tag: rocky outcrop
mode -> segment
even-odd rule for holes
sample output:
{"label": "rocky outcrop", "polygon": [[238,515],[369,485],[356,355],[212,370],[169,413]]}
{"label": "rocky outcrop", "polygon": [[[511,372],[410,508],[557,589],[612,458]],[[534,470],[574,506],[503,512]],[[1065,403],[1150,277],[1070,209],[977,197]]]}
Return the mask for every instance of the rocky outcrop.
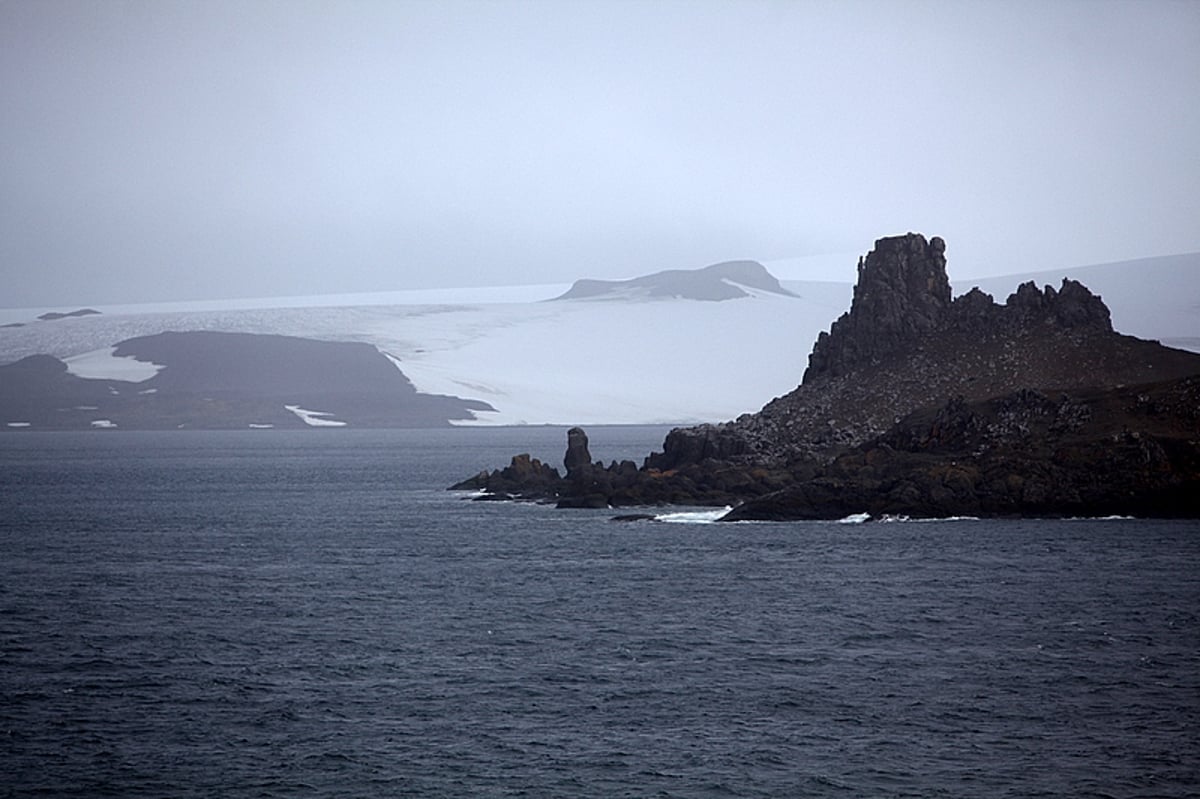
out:
{"label": "rocky outcrop", "polygon": [[662,471],[669,471],[686,465],[710,461],[731,461],[750,452],[746,440],[735,431],[725,426],[707,424],[689,428],[679,428],[671,431],[665,438],[663,452],[650,454],[644,463],[647,468]]}
{"label": "rocky outcrop", "polygon": [[1200,375],[1157,384],[1051,394],[1025,388],[1000,397],[970,403],[958,395],[939,407],[912,413],[883,435],[805,474],[710,459],[663,472],[650,464],[663,458],[654,454],[640,470],[630,460],[605,466],[585,459],[587,436],[577,427],[568,432],[567,477],[526,454],[515,456],[510,466],[493,473],[484,472],[453,487],[486,492],[478,498],[554,502],[559,508],[598,508],[672,504],[736,505],[724,520],[835,519],[865,513],[875,518],[900,517],[920,518],[1020,516],[1052,517],[1126,515],[1154,517],[1200,518]]}
{"label": "rocky outcrop", "polygon": [[567,471],[568,478],[582,477],[592,466],[592,462],[587,434],[581,428],[575,427],[568,430],[567,436],[568,440],[567,449],[564,458],[564,465]]}
{"label": "rocky outcrop", "polygon": [[832,519],[866,512],[874,517],[1030,516],[1053,517],[1121,515],[1200,518],[1200,376],[1153,385],[1054,395],[1027,390],[971,404],[957,397],[939,408],[914,413],[883,436],[836,459],[815,476],[767,496],[751,499],[730,512],[727,519]]}
{"label": "rocky outcrop", "polygon": [[956,396],[975,401],[1021,389],[1067,390],[1153,382],[1200,373],[1200,356],[1115,333],[1104,301],[1078,282],[1064,279],[1059,289],[1023,284],[1001,305],[976,288],[950,302],[942,241],[911,234],[880,240],[863,261],[851,309],[818,339],[800,387],[721,428],[725,437],[740,437],[750,460],[787,464],[802,461],[820,464],[883,433],[906,414]]}
{"label": "rocky outcrop", "polygon": [[661,462],[661,455],[648,457],[641,467],[629,460],[609,463],[591,462],[586,434],[581,428],[572,428],[568,433],[567,449],[564,457],[565,475],[527,454],[514,455],[509,466],[493,471],[486,470],[454,485],[450,489],[476,492],[478,500],[518,500],[551,503],[564,508],[594,508],[681,504],[716,506],[733,505],[749,497],[762,496],[789,485],[794,479],[792,474],[783,470],[741,465],[709,458],[677,469],[664,469],[652,464]]}
{"label": "rocky outcrop", "polygon": [[902,350],[909,341],[942,326],[951,306],[951,288],[946,270],[945,243],[939,236],[927,241],[922,235],[911,233],[906,236],[880,239],[866,258],[860,258],[851,309],[834,322],[829,332],[820,334],[813,348],[802,383],[808,383],[822,376],[838,376]]}
{"label": "rocky outcrop", "polygon": [[1064,278],[1058,291],[1048,285],[1040,292],[1032,281],[1020,285],[1014,294],[1009,296],[1003,308],[1020,323],[1050,321],[1064,328],[1091,328],[1104,332],[1112,332],[1110,312],[1101,299],[1093,294],[1079,282]]}
{"label": "rocky outcrop", "polygon": [[833,323],[829,332],[818,335],[802,383],[807,384],[877,365],[913,349],[931,336],[1018,335],[1022,328],[1047,325],[1060,329],[1088,329],[1100,333],[1112,333],[1110,314],[1103,301],[1080,283],[1065,278],[1059,291],[1048,285],[1040,291],[1033,282],[1022,283],[1002,306],[976,288],[952,301],[943,239],[910,233],[904,236],[880,239],[873,250],[859,262],[858,277],[850,310]]}
{"label": "rocky outcrop", "polygon": [[[822,518],[863,511],[917,515],[1153,512],[1159,502],[1165,515],[1190,515],[1179,486],[1193,486],[1190,470],[1198,433],[1183,412],[1164,415],[1167,425],[1149,433],[1145,416],[1116,409],[1128,387],[1182,380],[1200,374],[1200,355],[1115,333],[1104,301],[1078,282],[1064,279],[1059,288],[1023,283],[1001,305],[977,288],[951,300],[943,240],[912,233],[881,239],[860,263],[852,306],[816,341],[800,386],[732,422],[673,430],[639,470],[593,467],[560,487],[554,497],[560,504],[744,504],[733,515],[745,518]],[[934,413],[921,448],[911,443],[923,413]],[[1020,477],[1022,490],[1000,499],[998,473],[1007,487]],[[1141,469],[1136,451],[1145,451],[1153,468]],[[1064,487],[1064,499],[1050,500],[1056,481]],[[1118,502],[1122,478],[1132,486]],[[1041,439],[1056,443],[1053,448],[1031,446]],[[1095,418],[1109,419],[1109,428],[1096,428]],[[1017,441],[1011,433],[1035,430]]]}
{"label": "rocky outcrop", "polygon": [[564,484],[563,478],[556,469],[531,456],[527,452],[513,457],[509,466],[493,471],[483,470],[477,475],[452,486],[450,490],[466,490],[482,492],[478,498],[490,500],[544,500],[557,497],[562,491]]}

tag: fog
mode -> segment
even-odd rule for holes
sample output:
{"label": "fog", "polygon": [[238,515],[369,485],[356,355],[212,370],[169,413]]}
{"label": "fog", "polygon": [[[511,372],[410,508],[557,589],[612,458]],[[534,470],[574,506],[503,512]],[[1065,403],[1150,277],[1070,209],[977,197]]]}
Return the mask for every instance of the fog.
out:
{"label": "fog", "polygon": [[568,282],[579,277],[618,278],[739,258],[764,260],[779,277],[853,281],[855,260],[879,237],[913,230],[946,238],[952,277],[1025,272],[1200,250],[1200,4],[1192,2],[165,2],[62,2],[2,0],[0,18],[0,308]]}

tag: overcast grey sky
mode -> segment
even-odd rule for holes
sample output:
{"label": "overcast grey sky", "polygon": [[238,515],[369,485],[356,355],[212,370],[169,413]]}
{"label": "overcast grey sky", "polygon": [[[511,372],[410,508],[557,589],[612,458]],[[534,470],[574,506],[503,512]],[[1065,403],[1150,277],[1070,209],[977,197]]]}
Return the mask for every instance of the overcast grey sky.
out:
{"label": "overcast grey sky", "polygon": [[[121,302],[570,281],[578,277],[621,277],[736,258],[768,260],[867,250],[877,237],[913,230],[946,237],[952,277],[1015,272],[1200,250],[1200,2],[1187,1],[688,2],[468,2],[0,0],[0,307]],[[854,280],[850,257],[827,277]]]}

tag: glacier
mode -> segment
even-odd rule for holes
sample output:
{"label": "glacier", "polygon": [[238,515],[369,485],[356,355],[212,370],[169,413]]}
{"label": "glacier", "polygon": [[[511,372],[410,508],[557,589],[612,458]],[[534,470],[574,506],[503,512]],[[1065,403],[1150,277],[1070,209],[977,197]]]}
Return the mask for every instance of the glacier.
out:
{"label": "glacier", "polygon": [[[158,365],[113,356],[112,347],[122,340],[173,330],[203,330],[290,335],[322,340],[366,342],[388,355],[421,393],[452,395],[489,403],[495,412],[478,411],[466,425],[685,424],[726,420],[759,408],[800,383],[814,339],[850,306],[853,287],[849,281],[783,280],[791,296],[740,286],[748,296],[719,302],[641,296],[550,301],[568,288],[565,284],[389,292],[144,305],[96,306],[101,314],[37,322],[41,309],[0,309],[0,351],[0,364],[43,352],[65,360],[76,375],[138,381],[154,376]],[[1077,279],[1104,297],[1118,331],[1200,352],[1200,253],[1068,269],[1033,271],[980,279],[951,279],[955,296],[977,285],[1001,301],[1026,279],[1056,286],[1064,276]]]}

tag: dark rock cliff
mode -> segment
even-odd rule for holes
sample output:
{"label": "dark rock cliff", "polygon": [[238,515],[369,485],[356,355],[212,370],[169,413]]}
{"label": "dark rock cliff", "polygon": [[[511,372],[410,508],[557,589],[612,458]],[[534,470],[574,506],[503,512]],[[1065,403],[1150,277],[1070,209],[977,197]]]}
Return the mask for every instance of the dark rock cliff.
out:
{"label": "dark rock cliff", "polygon": [[860,260],[851,308],[833,323],[829,332],[820,334],[815,344],[802,383],[809,383],[823,376],[843,375],[862,365],[873,363],[905,348],[908,342],[943,325],[951,307],[951,289],[946,269],[945,242],[937,236],[927,242],[922,235],[909,234],[903,237],[880,239],[873,250]]}
{"label": "dark rock cliff", "polygon": [[[1114,332],[1106,304],[1080,283],[1064,279],[1059,288],[1023,283],[1001,305],[977,288],[951,300],[943,240],[912,233],[881,239],[860,263],[852,305],[816,342],[799,387],[733,422],[673,430],[640,469],[593,464],[585,479],[561,480],[539,497],[564,504],[741,504],[737,518],[818,518],[865,510],[920,515],[1088,512],[1188,515],[1200,509],[1181,500],[1196,486],[1200,431],[1185,401],[1165,401],[1163,396],[1194,396],[1200,356]],[[1139,394],[1163,410],[1150,432],[1148,417],[1121,399],[1131,386],[1159,385]],[[923,413],[934,412],[932,447],[915,450],[906,444]],[[946,436],[991,417],[988,436],[969,447]],[[929,483],[948,458],[957,470],[952,492]],[[1070,413],[1101,415],[1108,426],[1072,428]],[[1122,450],[1125,434],[1142,436],[1134,450],[1148,452],[1152,468],[1142,469],[1136,452]],[[1005,438],[994,419],[1007,419],[1030,434],[1019,440]],[[962,477],[959,461],[987,457],[988,468]],[[1020,481],[1022,488],[1000,500],[995,475],[1003,472],[1006,487]],[[900,476],[917,463],[933,464],[922,479]],[[468,487],[491,489],[486,480],[477,481]],[[1130,487],[1116,498],[1124,479]]]}
{"label": "dark rock cliff", "polygon": [[1027,389],[999,397],[970,403],[958,396],[937,409],[925,409],[906,418],[886,434],[837,458],[812,478],[740,505],[727,516],[729,520],[756,519],[839,518],[864,511],[874,517],[1021,516],[1096,516],[1119,515],[1200,518],[1200,376],[1157,384],[1054,395]]}
{"label": "dark rock cliff", "polygon": [[969,400],[983,399],[1023,388],[1056,390],[1130,385],[1186,376],[1200,372],[1200,356],[1114,333],[1105,303],[1078,282],[1064,279],[1059,289],[1023,284],[1001,305],[976,289],[950,301],[942,242],[936,238],[927,243],[922,235],[909,235],[879,240],[863,262],[852,306],[817,342],[800,387],[722,428],[726,437],[740,437],[753,460],[823,462],[882,433],[906,414],[960,395]]}

